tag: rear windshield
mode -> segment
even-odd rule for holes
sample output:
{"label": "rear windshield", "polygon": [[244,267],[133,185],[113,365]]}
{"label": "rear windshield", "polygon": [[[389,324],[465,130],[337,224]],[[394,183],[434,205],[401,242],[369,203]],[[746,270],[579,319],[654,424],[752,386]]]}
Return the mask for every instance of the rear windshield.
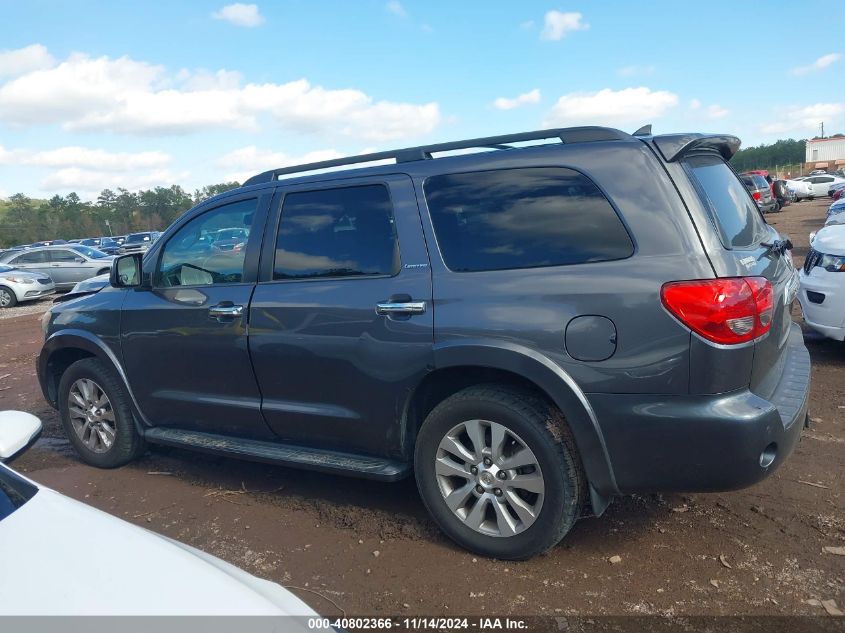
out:
{"label": "rear windshield", "polygon": [[150,233],[142,233],[140,234],[132,234],[127,237],[126,242],[133,243],[138,243],[148,241],[150,241]]}
{"label": "rear windshield", "polygon": [[693,156],[686,161],[687,166],[718,231],[723,245],[728,248],[746,248],[755,247],[765,238],[765,222],[756,204],[735,174],[719,156]]}

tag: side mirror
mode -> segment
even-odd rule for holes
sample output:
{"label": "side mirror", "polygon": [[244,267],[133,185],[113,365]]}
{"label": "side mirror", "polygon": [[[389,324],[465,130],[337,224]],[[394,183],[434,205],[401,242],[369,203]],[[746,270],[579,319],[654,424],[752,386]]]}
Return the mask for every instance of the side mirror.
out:
{"label": "side mirror", "polygon": [[0,416],[0,462],[9,463],[32,446],[41,434],[42,426],[40,419],[31,414],[19,411],[1,411]]}
{"label": "side mirror", "polygon": [[118,257],[113,260],[110,275],[110,286],[117,288],[123,288],[140,287],[142,284],[142,254],[138,253],[133,253]]}
{"label": "side mirror", "polygon": [[81,257],[77,257],[73,260],[77,263],[85,263],[87,260],[85,258]]}

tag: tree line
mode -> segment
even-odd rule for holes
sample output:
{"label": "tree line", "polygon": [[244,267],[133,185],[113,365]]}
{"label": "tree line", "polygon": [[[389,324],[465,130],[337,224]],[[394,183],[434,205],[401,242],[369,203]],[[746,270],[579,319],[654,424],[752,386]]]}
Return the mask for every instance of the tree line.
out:
{"label": "tree line", "polygon": [[121,235],[142,231],[163,230],[188,209],[207,198],[240,186],[236,181],[205,186],[191,194],[177,185],[133,192],[123,188],[103,190],[94,202],[83,202],[75,192],[64,196],[56,195],[48,200],[32,199],[21,193],[15,194],[5,201],[0,201],[0,248],[50,239],[69,239]]}
{"label": "tree line", "polygon": [[768,145],[764,144],[757,146],[740,149],[731,160],[732,165],[739,171],[787,165],[794,165],[804,163],[805,155],[805,140],[785,139]]}

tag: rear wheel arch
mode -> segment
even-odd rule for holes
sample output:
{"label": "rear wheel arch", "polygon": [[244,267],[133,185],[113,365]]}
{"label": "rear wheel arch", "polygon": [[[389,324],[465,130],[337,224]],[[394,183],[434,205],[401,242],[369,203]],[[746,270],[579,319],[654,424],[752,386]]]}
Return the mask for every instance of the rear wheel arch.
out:
{"label": "rear wheel arch", "polygon": [[606,505],[608,497],[619,493],[603,436],[588,401],[575,382],[564,370],[547,358],[533,350],[513,345],[504,346],[498,344],[459,344],[435,348],[435,369],[425,376],[409,398],[406,409],[405,426],[406,450],[412,453],[417,431],[430,411],[446,398],[468,387],[480,384],[503,384],[536,395],[553,404],[562,414],[571,431],[590,486],[594,511],[600,512]]}

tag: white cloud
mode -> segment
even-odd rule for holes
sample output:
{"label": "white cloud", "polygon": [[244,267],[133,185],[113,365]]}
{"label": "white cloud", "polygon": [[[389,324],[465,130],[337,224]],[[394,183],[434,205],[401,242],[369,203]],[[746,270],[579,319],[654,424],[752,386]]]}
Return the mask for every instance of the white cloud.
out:
{"label": "white cloud", "polygon": [[55,61],[49,53],[47,48],[39,44],[34,44],[18,49],[0,51],[0,77],[5,77],[14,76],[41,69],[48,68],[54,65]]}
{"label": "white cloud", "polygon": [[700,109],[701,105],[702,105],[700,100],[694,98],[690,100],[689,105],[690,109],[695,110],[696,110]]}
{"label": "white cloud", "polygon": [[242,183],[250,177],[267,170],[289,166],[323,161],[341,157],[345,155],[333,149],[313,151],[299,156],[288,155],[282,152],[276,152],[251,145],[233,151],[222,156],[215,161],[216,165],[227,171],[222,177],[222,181],[237,181]]}
{"label": "white cloud", "polygon": [[74,191],[87,195],[100,190],[105,186],[133,189],[170,184],[183,181],[187,174],[183,172],[174,173],[166,167],[172,162],[172,156],[159,151],[129,152],[112,152],[104,150],[74,146],[62,147],[49,150],[7,149],[0,145],[0,165],[21,165],[54,169],[41,180],[41,189],[46,192],[65,192]]}
{"label": "white cloud", "polygon": [[551,10],[546,13],[544,17],[544,27],[540,35],[541,39],[548,40],[560,40],[570,32],[589,29],[589,24],[582,22],[583,15],[578,12],[568,12],[566,13],[555,10]]}
{"label": "white cloud", "polygon": [[284,83],[244,84],[240,73],[224,70],[215,72],[182,70],[170,76],[163,67],[127,58],[91,57],[77,52],[53,68],[32,71],[0,85],[0,119],[11,125],[60,124],[67,130],[82,131],[90,130],[132,134],[181,134],[211,129],[259,130],[267,120],[299,132],[341,135],[378,142],[427,134],[441,122],[438,103],[416,104],[378,100],[357,89],[329,89],[313,85],[304,79]]}
{"label": "white cloud", "polygon": [[822,70],[841,59],[842,55],[838,53],[832,53],[821,56],[809,65],[801,66],[792,69],[792,74],[797,75],[803,75]]}
{"label": "white cloud", "polygon": [[716,119],[723,118],[731,112],[717,104],[712,104],[707,109],[707,114],[708,118],[712,119]]}
{"label": "white cloud", "polygon": [[170,155],[157,151],[148,151],[135,153],[117,152],[74,146],[63,147],[50,150],[35,151],[26,149],[7,150],[0,145],[0,164],[13,165],[11,164],[48,167],[96,169],[106,171],[126,171],[140,169],[161,167],[170,163],[172,159]]}
{"label": "white cloud", "polygon": [[814,131],[818,132],[820,122],[824,122],[829,129],[841,122],[845,113],[845,102],[837,103],[818,103],[801,107],[793,107],[782,113],[779,120],[769,122],[761,126],[761,131],[766,134],[779,134],[791,132],[803,133],[812,136]]}
{"label": "white cloud", "polygon": [[55,171],[40,181],[39,187],[46,192],[63,192],[76,191],[83,198],[92,199],[106,186],[115,189],[120,187],[132,190],[152,188],[158,186],[169,186],[174,183],[185,182],[189,176],[189,172],[175,172],[165,169],[161,169],[146,171],[130,171],[118,173],[100,170],[71,167]]}
{"label": "white cloud", "polygon": [[408,16],[407,12],[402,4],[397,0],[390,0],[386,3],[385,7],[387,11],[399,17],[405,18]]}
{"label": "white cloud", "polygon": [[638,87],[619,90],[605,89],[592,93],[572,93],[560,97],[547,116],[544,125],[551,126],[578,124],[616,125],[630,123],[649,123],[660,117],[678,104],[678,96],[668,91],[653,91],[646,87]]}
{"label": "white cloud", "polygon": [[498,97],[493,103],[494,107],[501,110],[509,110],[528,104],[537,104],[541,99],[541,93],[539,89],[533,89],[531,91],[521,94],[514,98]]}
{"label": "white cloud", "polygon": [[256,27],[264,23],[265,19],[260,13],[258,6],[254,4],[234,3],[223,7],[211,14],[212,18],[225,21],[237,26],[246,27]]}
{"label": "white cloud", "polygon": [[617,69],[617,74],[623,77],[646,76],[651,75],[655,72],[656,68],[654,65],[629,65]]}

